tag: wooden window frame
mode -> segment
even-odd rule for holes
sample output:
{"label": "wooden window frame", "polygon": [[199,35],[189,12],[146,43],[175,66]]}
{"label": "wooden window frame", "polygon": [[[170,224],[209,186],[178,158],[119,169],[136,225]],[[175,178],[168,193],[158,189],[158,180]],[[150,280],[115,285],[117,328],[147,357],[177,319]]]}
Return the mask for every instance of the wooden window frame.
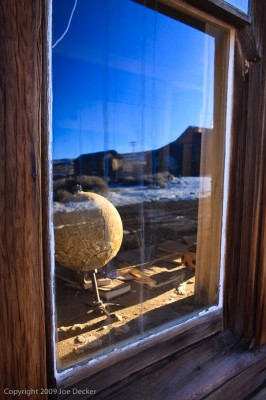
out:
{"label": "wooden window frame", "polygon": [[[185,1],[198,8],[202,10],[207,12],[212,15],[218,17],[223,20],[233,24],[237,27],[241,27],[251,23],[251,17],[250,13],[246,13],[236,8],[225,1],[221,0],[185,0]],[[249,0],[252,1],[254,0]]]}
{"label": "wooden window frame", "polygon": [[[227,244],[225,270],[224,309],[197,317],[192,322],[175,327],[174,335],[167,333],[164,339],[159,338],[152,348],[146,342],[137,349],[128,348],[118,364],[115,355],[110,355],[107,365],[104,358],[94,366],[93,374],[84,367],[76,367],[72,374],[57,376],[54,361],[54,344],[53,308],[51,302],[53,287],[51,271],[52,258],[50,229],[51,207],[50,191],[51,185],[51,172],[48,166],[50,121],[48,112],[51,99],[49,77],[49,49],[47,36],[51,6],[50,0],[37,0],[33,2],[10,0],[0,4],[0,39],[1,46],[0,71],[2,76],[0,118],[2,144],[0,158],[2,167],[1,246],[1,314],[5,320],[2,325],[1,370],[1,388],[31,388],[39,391],[35,398],[45,398],[40,392],[41,388],[80,388],[89,387],[100,391],[131,374],[225,328],[230,329],[247,340],[253,345],[266,343],[266,318],[265,314],[266,294],[266,254],[265,250],[266,220],[265,206],[266,202],[266,165],[266,120],[262,116],[266,115],[266,62],[262,56],[266,56],[266,28],[263,22],[266,17],[266,11],[262,0],[253,0],[250,20],[243,23],[228,21],[235,24],[236,32],[234,71],[234,89],[229,194],[227,225]],[[196,0],[193,4],[214,16],[213,9]],[[72,397],[62,393],[59,398]],[[21,16],[15,19],[16,11]],[[219,0],[205,3],[219,3]]]}
{"label": "wooden window frame", "polygon": [[[251,16],[239,10],[222,0],[182,0],[185,9],[190,5],[201,11],[208,13],[209,16],[215,17],[238,28],[242,27],[251,23]],[[159,7],[163,8],[164,6],[171,7],[175,7],[175,0],[160,0],[156,5],[154,0],[133,0],[143,4],[148,7],[155,8]]]}

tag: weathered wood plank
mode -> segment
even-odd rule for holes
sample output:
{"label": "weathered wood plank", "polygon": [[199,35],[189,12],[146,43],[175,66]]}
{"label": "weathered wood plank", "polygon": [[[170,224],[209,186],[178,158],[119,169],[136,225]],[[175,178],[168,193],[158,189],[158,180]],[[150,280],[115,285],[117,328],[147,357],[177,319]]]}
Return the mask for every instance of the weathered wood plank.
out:
{"label": "weathered wood plank", "polygon": [[256,393],[252,393],[250,397],[250,399],[255,400],[265,400],[266,396],[266,383],[264,383],[263,386],[263,388],[259,388],[257,392]]}
{"label": "weathered wood plank", "polygon": [[[228,23],[232,24],[238,27],[244,26],[250,24],[251,20],[250,15],[247,14],[239,10],[222,0],[185,0],[185,6],[188,8],[190,4],[193,8],[196,7],[212,16],[223,20]],[[160,0],[155,2],[152,0],[133,0],[138,3],[139,3],[156,10],[160,12],[169,14],[169,10],[168,10],[163,6],[166,5],[172,7],[180,5],[184,6],[184,0]]]}
{"label": "weathered wood plank", "polygon": [[[204,398],[213,399],[226,399],[233,395],[238,400],[242,399],[247,395],[266,378],[265,365],[266,347],[250,351],[246,344],[228,332],[223,332],[205,340],[158,363],[151,368],[146,369],[126,380],[120,383],[120,387],[112,388],[93,397],[98,400],[106,398],[110,400],[131,400],[151,398],[155,400],[175,400],[200,399]],[[235,388],[240,388],[240,396]],[[244,378],[246,383],[242,384]]]}
{"label": "weathered wood plank", "polygon": [[[252,17],[253,23],[251,27],[252,35],[251,45],[247,48],[244,31],[237,33],[235,66],[234,103],[232,137],[230,187],[227,234],[227,255],[226,259],[225,302],[224,312],[225,318],[225,326],[231,328],[236,332],[251,341],[255,338],[255,343],[266,343],[266,317],[265,308],[266,290],[265,281],[266,277],[265,242],[265,195],[266,123],[265,119],[266,63],[265,59],[260,59],[260,54],[266,54],[266,27],[264,23],[266,16],[266,11],[262,1],[254,0],[252,4]],[[246,62],[251,53],[256,55],[251,62]]]}
{"label": "weathered wood plank", "polygon": [[[41,35],[42,1],[9,0],[0,2],[0,133],[1,137],[0,154],[1,173],[0,178],[0,233],[1,242],[0,269],[0,313],[1,317],[0,374],[0,393],[3,388],[35,390],[46,386],[46,360],[42,260],[42,256],[40,168],[40,142],[42,71],[42,39]],[[46,398],[35,393],[35,398]]]}
{"label": "weathered wood plank", "polygon": [[[241,362],[240,367],[241,372],[236,374],[236,376],[229,375],[228,377],[228,372],[226,372],[227,381],[222,381],[220,388],[216,390],[205,398],[209,400],[224,399],[230,398],[233,394],[235,400],[242,400],[248,398],[250,398],[250,394],[258,387],[265,382],[266,378],[266,372],[265,370],[266,366],[265,351],[264,353],[264,358],[258,357],[258,360],[253,360],[253,362],[249,359],[253,356],[247,353]],[[231,368],[234,366],[230,363],[228,363],[227,367]],[[243,364],[246,368],[242,371],[242,366]]]}
{"label": "weathered wood plank", "polygon": [[[262,215],[261,228],[261,241],[262,245],[260,251],[260,260],[258,273],[257,296],[257,302],[256,309],[257,315],[255,336],[256,334],[256,342],[266,343],[266,311],[265,307],[266,303],[266,245],[265,247],[266,239],[266,213],[265,208]],[[262,204],[266,205],[266,189],[265,178],[264,183],[263,193]],[[266,108],[264,112],[266,116]]]}
{"label": "weathered wood plank", "polygon": [[225,20],[238,26],[242,26],[250,23],[251,19],[249,15],[234,7],[233,7],[228,3],[223,0],[185,0],[192,4],[205,10],[207,10],[217,17],[219,17]]}
{"label": "weathered wood plank", "polygon": [[223,179],[225,148],[225,127],[227,102],[226,95],[226,90],[228,81],[227,76],[228,73],[229,33],[218,31],[213,27],[207,26],[206,32],[212,34],[216,37],[215,42],[215,59],[214,100],[214,125],[213,129],[202,133],[201,156],[201,165],[200,172],[201,176],[211,176],[211,194],[207,197],[203,197],[199,199],[199,208],[197,242],[196,279],[195,295],[198,303],[208,305],[217,304],[218,300],[219,275],[222,216],[223,202]]}

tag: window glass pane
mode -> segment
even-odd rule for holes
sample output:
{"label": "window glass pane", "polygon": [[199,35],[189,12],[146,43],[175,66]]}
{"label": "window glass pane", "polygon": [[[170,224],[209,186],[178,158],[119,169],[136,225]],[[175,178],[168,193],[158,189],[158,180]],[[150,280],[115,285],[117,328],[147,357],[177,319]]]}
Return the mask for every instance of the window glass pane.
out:
{"label": "window glass pane", "polygon": [[249,0],[227,0],[226,2],[232,5],[242,11],[246,13],[250,12],[249,11]]}
{"label": "window glass pane", "polygon": [[[114,349],[124,343],[140,340],[151,332],[181,321],[196,312],[218,302],[224,149],[225,96],[227,61],[227,32],[186,16],[187,25],[170,15],[160,13],[129,0],[67,1],[53,0],[53,174],[57,348],[58,369],[64,369],[80,361]],[[95,286],[95,276],[99,287],[98,294]]]}

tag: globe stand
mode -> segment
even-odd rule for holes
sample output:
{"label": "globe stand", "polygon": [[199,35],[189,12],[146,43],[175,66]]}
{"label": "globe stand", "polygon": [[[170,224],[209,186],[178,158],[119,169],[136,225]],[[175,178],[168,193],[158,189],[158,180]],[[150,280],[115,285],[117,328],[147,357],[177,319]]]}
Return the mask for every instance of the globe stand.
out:
{"label": "globe stand", "polygon": [[95,311],[101,314],[105,313],[104,314],[108,317],[111,317],[111,314],[107,311],[106,306],[107,305],[114,305],[111,303],[104,304],[102,300],[100,298],[98,287],[97,279],[96,275],[98,271],[96,269],[94,270],[93,270],[91,274],[92,282],[92,286],[95,297],[95,301],[91,304],[94,309],[93,311]]}

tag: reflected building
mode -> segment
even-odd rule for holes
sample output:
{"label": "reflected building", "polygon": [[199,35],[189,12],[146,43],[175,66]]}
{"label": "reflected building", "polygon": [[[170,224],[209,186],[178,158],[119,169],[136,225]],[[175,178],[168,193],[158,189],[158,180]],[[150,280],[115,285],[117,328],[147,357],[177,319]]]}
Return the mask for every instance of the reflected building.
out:
{"label": "reflected building", "polygon": [[144,152],[138,152],[123,154],[118,154],[115,150],[105,151],[95,153],[83,154],[74,160],[74,171],[75,175],[85,175],[105,177],[111,182],[118,182],[126,180],[129,184],[132,177],[132,184],[136,181],[141,181],[143,177],[160,173],[169,173],[175,176],[200,176],[200,167],[202,139],[203,133],[207,136],[210,136],[212,130],[203,128],[189,126],[176,140],[158,149]]}
{"label": "reflected building", "polygon": [[108,177],[112,181],[116,180],[119,173],[122,170],[123,164],[122,156],[118,154],[115,150],[104,151],[93,153],[83,154],[74,160],[74,175],[84,175],[104,177]]}

